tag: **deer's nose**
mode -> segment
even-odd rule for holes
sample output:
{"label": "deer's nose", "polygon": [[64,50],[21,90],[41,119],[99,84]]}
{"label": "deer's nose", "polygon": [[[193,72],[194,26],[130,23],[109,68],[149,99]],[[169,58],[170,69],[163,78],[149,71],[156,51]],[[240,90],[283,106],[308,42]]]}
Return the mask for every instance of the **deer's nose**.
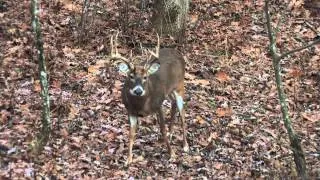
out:
{"label": "deer's nose", "polygon": [[138,95],[136,96],[141,96],[143,92],[143,89],[139,88],[137,88],[134,90],[134,94]]}

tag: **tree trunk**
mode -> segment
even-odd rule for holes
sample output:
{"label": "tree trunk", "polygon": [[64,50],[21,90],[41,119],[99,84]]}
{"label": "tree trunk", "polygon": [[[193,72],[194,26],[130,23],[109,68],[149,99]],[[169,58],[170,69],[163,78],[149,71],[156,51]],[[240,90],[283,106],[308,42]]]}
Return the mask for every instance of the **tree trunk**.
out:
{"label": "tree trunk", "polygon": [[32,25],[35,37],[35,44],[37,49],[38,55],[38,63],[40,82],[41,87],[42,109],[42,115],[41,119],[42,125],[42,129],[41,131],[38,135],[36,140],[32,143],[33,145],[33,150],[37,153],[42,149],[47,142],[50,136],[52,127],[51,128],[50,111],[50,100],[48,88],[48,74],[46,68],[46,63],[44,53],[42,35],[41,30],[41,26],[39,20],[39,13],[40,11],[38,5],[38,0],[32,0],[31,3]]}
{"label": "tree trunk", "polygon": [[188,12],[189,6],[189,0],[155,0],[153,10],[153,15],[151,21],[158,34],[163,35],[170,35],[176,39],[181,43],[184,39],[184,35],[185,31]]}

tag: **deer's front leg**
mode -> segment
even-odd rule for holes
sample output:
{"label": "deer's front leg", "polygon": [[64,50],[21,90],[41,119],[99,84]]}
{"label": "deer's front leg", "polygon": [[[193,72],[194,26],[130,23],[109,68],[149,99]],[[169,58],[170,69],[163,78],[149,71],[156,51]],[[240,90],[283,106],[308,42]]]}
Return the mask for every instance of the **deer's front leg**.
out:
{"label": "deer's front leg", "polygon": [[135,139],[136,132],[137,126],[137,122],[138,118],[135,116],[129,115],[130,130],[129,135],[129,145],[128,156],[127,160],[126,165],[129,165],[132,161],[133,154],[132,153],[133,144]]}
{"label": "deer's front leg", "polygon": [[167,135],[167,131],[165,126],[165,122],[164,115],[162,109],[163,108],[160,108],[157,115],[158,116],[158,120],[160,125],[160,129],[163,139],[167,146],[168,150],[169,153],[171,158],[174,156],[174,153],[171,148]]}

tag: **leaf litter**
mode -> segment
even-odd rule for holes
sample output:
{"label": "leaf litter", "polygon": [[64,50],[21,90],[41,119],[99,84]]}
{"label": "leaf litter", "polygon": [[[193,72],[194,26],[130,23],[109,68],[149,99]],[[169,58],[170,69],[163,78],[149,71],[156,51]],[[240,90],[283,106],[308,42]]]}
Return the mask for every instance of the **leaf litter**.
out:
{"label": "leaf litter", "polygon": [[[106,56],[110,50],[108,44],[112,29],[119,29],[121,3],[110,1],[102,1],[97,5],[106,9],[94,15],[95,20],[88,26],[85,43],[80,45],[76,43],[78,39],[76,17],[80,17],[82,1],[72,1],[42,2],[43,15],[41,17],[48,69],[50,74],[51,112],[54,130],[51,140],[40,155],[34,156],[30,150],[30,144],[40,128],[41,106],[39,97],[40,87],[37,74],[36,50],[31,50],[32,34],[26,22],[30,23],[29,2],[8,1],[5,10],[0,9],[1,22],[0,55],[3,59],[0,71],[0,106],[1,110],[0,131],[0,177],[7,179],[42,177],[62,179],[178,179],[287,178],[297,178],[289,142],[283,123],[278,101],[271,62],[267,50],[268,45],[262,10],[265,1],[220,1],[196,0],[191,2],[190,18],[186,32],[186,45],[177,47],[183,54],[187,63],[186,84],[186,116],[188,127],[188,140],[190,147],[190,153],[183,153],[181,131],[176,121],[172,143],[178,157],[171,161],[160,138],[159,128],[154,117],[150,116],[141,120],[134,149],[134,163],[129,167],[123,166],[126,160],[129,129],[125,108],[121,103],[120,94],[123,78],[108,62]],[[319,177],[319,150],[320,144],[319,95],[319,45],[293,55],[282,62],[284,80],[294,127],[300,136],[306,155],[308,170],[311,177]],[[285,1],[272,4],[274,10],[273,23],[285,18],[287,23],[279,27],[280,32],[277,39],[282,52],[302,45],[294,37],[312,40],[313,34],[311,30],[302,25],[304,20],[311,19],[314,27],[320,27],[318,19],[312,16],[316,11],[305,9],[301,1]],[[149,35],[152,27],[143,25],[127,33],[128,37],[144,40],[142,34]],[[140,13],[138,8],[130,8],[129,22],[136,22]],[[130,48],[126,44],[130,38],[122,37],[121,52],[129,52]],[[171,38],[163,40],[164,45],[172,44]]]}

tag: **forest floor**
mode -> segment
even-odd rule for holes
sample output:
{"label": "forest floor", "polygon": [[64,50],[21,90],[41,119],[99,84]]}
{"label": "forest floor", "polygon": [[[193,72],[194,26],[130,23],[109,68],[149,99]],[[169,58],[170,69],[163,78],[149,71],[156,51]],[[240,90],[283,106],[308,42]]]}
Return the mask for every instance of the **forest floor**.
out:
{"label": "forest floor", "polygon": [[[149,3],[144,11],[140,10],[138,4],[130,4],[128,11],[128,24],[123,16],[124,8],[120,1],[96,1],[92,2],[84,28],[79,27],[82,8],[81,2],[68,0],[41,1],[41,20],[44,45],[50,84],[51,111],[53,131],[50,141],[40,154],[34,154],[31,145],[41,126],[41,111],[40,86],[38,75],[37,54],[33,44],[34,38],[31,27],[30,1],[0,1],[0,179],[40,178],[45,177],[51,179],[152,179],[175,178],[215,179],[296,178],[297,174],[287,133],[283,123],[270,56],[268,52],[268,40],[263,9],[264,1],[193,0],[190,5],[190,13],[184,44],[177,44],[171,38],[162,37],[161,47],[177,47],[184,56],[187,63],[185,80],[186,98],[186,117],[188,128],[189,153],[182,152],[182,133],[178,121],[175,125],[172,145],[178,156],[170,162],[166,148],[160,140],[159,126],[153,116],[142,118],[133,150],[134,162],[128,167],[124,166],[127,157],[128,131],[127,115],[120,98],[120,91],[123,78],[109,62],[107,57],[110,52],[109,40],[116,30],[126,27],[119,37],[120,51],[123,55],[134,49],[139,49],[139,43],[153,45],[157,42],[149,22],[150,14]],[[294,129],[299,135],[306,157],[308,174],[315,179],[320,177],[320,46],[318,45],[288,57],[281,62],[283,80],[288,99],[290,115]],[[277,45],[282,52],[301,46],[313,40],[316,35],[306,23],[320,31],[320,14],[318,8],[306,9],[301,0],[290,1],[286,0],[271,4],[270,9],[274,26],[280,23],[277,35]]]}

